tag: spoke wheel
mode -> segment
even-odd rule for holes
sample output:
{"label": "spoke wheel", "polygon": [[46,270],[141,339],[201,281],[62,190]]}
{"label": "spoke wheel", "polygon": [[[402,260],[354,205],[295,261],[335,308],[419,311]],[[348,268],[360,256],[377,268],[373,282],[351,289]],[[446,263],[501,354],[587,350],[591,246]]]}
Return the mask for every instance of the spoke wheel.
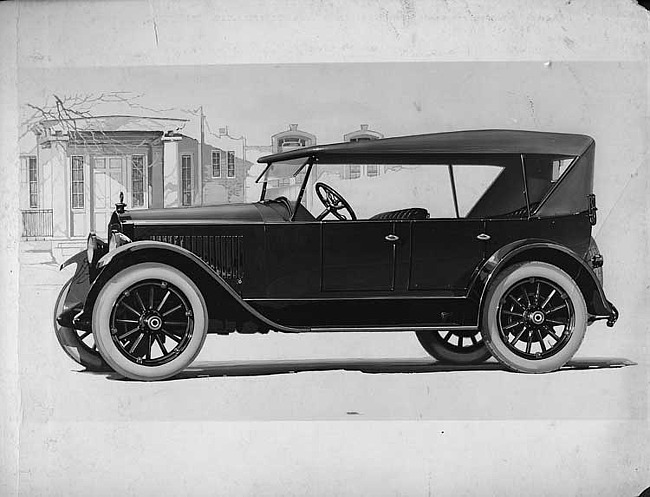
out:
{"label": "spoke wheel", "polygon": [[131,361],[147,366],[155,366],[168,363],[180,354],[190,342],[193,329],[193,322],[191,306],[180,290],[165,280],[147,280],[133,285],[120,294],[112,312],[110,323],[112,340],[120,352]]}
{"label": "spoke wheel", "polygon": [[179,373],[192,362],[201,349],[207,333],[208,318],[205,303],[196,285],[183,273],[169,266],[155,263],[145,263],[126,268],[112,277],[100,292],[93,313],[93,330],[99,351],[108,363],[119,373],[128,378],[147,381],[159,380],[171,377]]}
{"label": "spoke wheel", "polygon": [[586,329],[587,317],[586,306],[581,291],[571,277],[555,266],[539,262],[528,262],[506,269],[495,281],[488,292],[483,313],[483,335],[487,346],[500,361],[513,370],[534,373],[549,372],[560,368],[574,355],[583,340]]}
{"label": "spoke wheel", "polygon": [[571,299],[560,287],[547,279],[532,277],[508,289],[499,303],[497,322],[501,338],[511,351],[526,359],[536,360],[554,355],[568,343],[573,332],[575,312]]}
{"label": "spoke wheel", "polygon": [[441,362],[452,364],[478,364],[483,362],[488,359],[491,355],[484,343],[479,330],[473,331],[447,330],[426,332],[422,331],[416,332],[416,336],[423,347],[431,356]]}
{"label": "spoke wheel", "polygon": [[68,356],[78,364],[91,371],[103,372],[112,370],[101,356],[97,349],[92,332],[80,330],[73,328],[61,326],[57,321],[57,316],[63,312],[72,281],[71,279],[64,286],[59,294],[55,305],[54,314],[54,328],[57,339],[62,348]]}

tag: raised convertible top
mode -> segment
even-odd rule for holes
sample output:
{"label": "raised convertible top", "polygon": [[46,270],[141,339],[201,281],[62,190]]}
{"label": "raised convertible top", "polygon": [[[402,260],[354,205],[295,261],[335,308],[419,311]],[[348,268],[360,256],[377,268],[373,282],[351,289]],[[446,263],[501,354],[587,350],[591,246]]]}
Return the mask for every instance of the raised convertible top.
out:
{"label": "raised convertible top", "polygon": [[476,155],[545,154],[575,157],[583,154],[594,142],[593,138],[585,135],[515,130],[492,129],[494,130],[473,130],[406,136],[358,142],[348,142],[315,146],[297,149],[265,156],[258,159],[259,163],[269,163],[312,156],[327,163],[356,162],[365,159],[381,160],[419,158],[434,155],[456,154],[465,155]]}

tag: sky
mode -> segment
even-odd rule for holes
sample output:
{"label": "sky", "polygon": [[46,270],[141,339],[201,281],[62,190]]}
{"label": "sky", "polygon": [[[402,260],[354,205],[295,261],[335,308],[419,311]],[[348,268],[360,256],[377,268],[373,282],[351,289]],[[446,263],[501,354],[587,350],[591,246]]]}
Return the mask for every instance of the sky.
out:
{"label": "sky", "polygon": [[[585,126],[595,112],[604,112],[603,105],[617,106],[621,86],[628,86],[633,93],[639,83],[634,64],[597,63],[485,62],[449,62],[443,63],[302,64],[285,65],[147,66],[120,68],[96,68],[22,69],[19,74],[20,102],[40,105],[53,95],[96,94],[103,92],[123,91],[143,96],[136,100],[139,105],[162,111],[158,114],[146,110],[118,105],[107,105],[95,110],[101,114],[122,113],[186,118],[193,117],[182,109],[194,110],[202,105],[210,127],[215,133],[219,127],[228,126],[232,136],[245,135],[249,144],[262,145],[269,144],[271,135],[288,128],[289,123],[298,123],[301,129],[316,134],[319,143],[342,141],[343,134],[358,129],[362,122],[387,136],[490,127],[592,133],[599,132],[596,126]],[[585,83],[596,77],[600,79],[597,102],[584,91]],[[194,137],[198,134],[193,123],[188,130]]]}

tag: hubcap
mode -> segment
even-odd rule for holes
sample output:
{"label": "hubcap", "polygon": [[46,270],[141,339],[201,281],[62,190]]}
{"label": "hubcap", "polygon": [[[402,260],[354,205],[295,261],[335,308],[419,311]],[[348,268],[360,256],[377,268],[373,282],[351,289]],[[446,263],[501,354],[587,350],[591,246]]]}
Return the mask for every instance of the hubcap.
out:
{"label": "hubcap", "polygon": [[548,279],[533,277],[515,284],[504,293],[497,310],[497,324],[502,341],[511,351],[521,357],[532,360],[542,359],[554,355],[565,346],[572,334],[574,325],[574,308],[571,299],[561,287]]}
{"label": "hubcap", "polygon": [[531,312],[533,313],[529,313],[527,317],[530,322],[535,325],[539,325],[543,324],[545,320],[545,316],[543,312],[540,310],[535,311]]}
{"label": "hubcap", "polygon": [[114,344],[123,355],[135,363],[147,366],[158,366],[171,361],[185,349],[189,343],[193,333],[193,319],[190,305],[183,293],[171,283],[158,280],[147,280],[135,284],[125,290],[118,298],[111,313],[110,324],[111,334]]}
{"label": "hubcap", "polygon": [[152,315],[145,319],[145,323],[149,330],[150,331],[157,331],[161,329],[163,323],[161,318],[157,315]]}

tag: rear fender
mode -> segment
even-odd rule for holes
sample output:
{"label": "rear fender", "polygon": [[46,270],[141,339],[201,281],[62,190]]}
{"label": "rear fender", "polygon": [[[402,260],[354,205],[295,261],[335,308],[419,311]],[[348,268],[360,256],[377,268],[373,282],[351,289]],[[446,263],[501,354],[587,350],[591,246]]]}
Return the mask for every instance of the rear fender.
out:
{"label": "rear fender", "polygon": [[479,302],[482,310],[490,284],[501,271],[514,264],[527,261],[538,261],[552,264],[562,269],[573,278],[583,294],[592,321],[598,319],[608,318],[608,324],[615,322],[619,314],[613,305],[607,300],[601,283],[589,264],[568,248],[553,242],[544,241],[521,240],[505,246],[495,252],[484,264],[476,278],[470,294],[472,298]]}
{"label": "rear fender", "polygon": [[244,329],[236,330],[247,332],[246,323],[258,328],[289,332],[298,332],[307,330],[283,326],[268,319],[244,301],[241,297],[221,276],[202,260],[187,249],[168,243],[156,241],[138,241],[126,244],[108,253],[98,261],[99,274],[91,286],[85,303],[83,313],[86,318],[90,317],[96,300],[103,286],[116,274],[122,270],[139,263],[156,262],[176,268],[185,274],[195,283],[202,294],[207,306],[212,329],[231,331],[235,323],[244,323]]}

